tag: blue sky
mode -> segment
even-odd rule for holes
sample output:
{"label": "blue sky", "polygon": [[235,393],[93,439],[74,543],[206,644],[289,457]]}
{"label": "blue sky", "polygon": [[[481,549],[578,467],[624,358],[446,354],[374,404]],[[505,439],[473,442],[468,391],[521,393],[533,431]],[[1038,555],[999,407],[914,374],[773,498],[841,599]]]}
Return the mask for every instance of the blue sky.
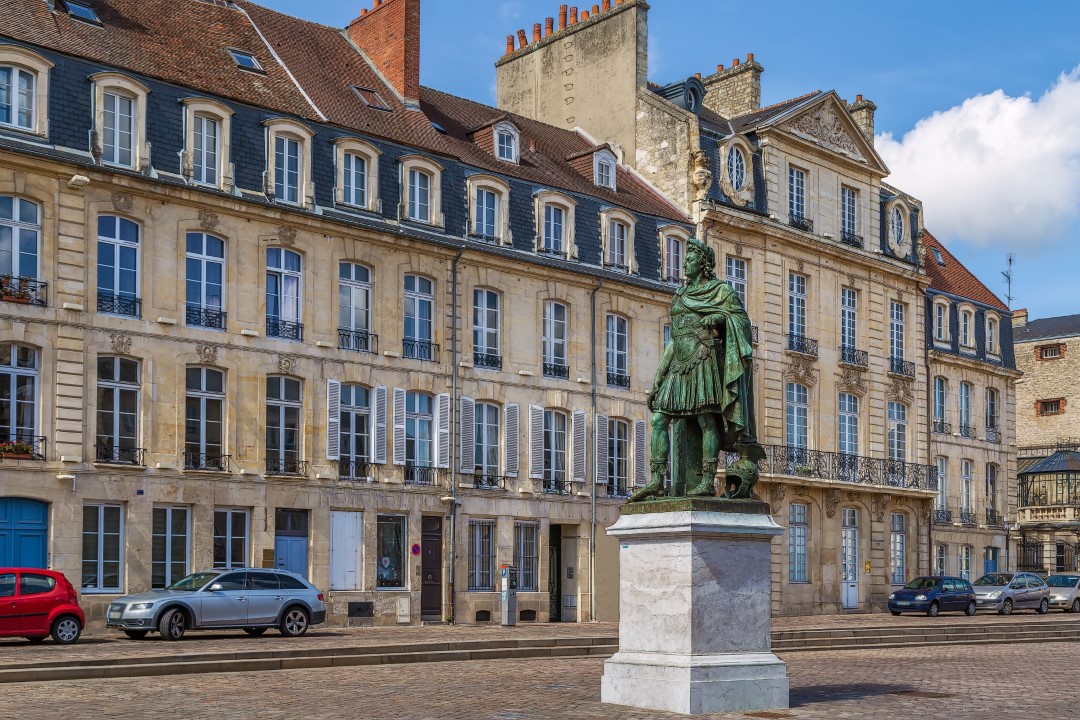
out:
{"label": "blue sky", "polygon": [[[1074,289],[1080,256],[1080,3],[1073,0],[1030,0],[1024,4],[967,0],[913,0],[900,4],[812,0],[761,0],[751,3],[728,0],[652,0],[650,14],[650,79],[663,83],[710,71],[752,51],[763,66],[762,101],[767,105],[817,89],[833,89],[849,100],[859,93],[877,104],[878,147],[894,175],[887,180],[924,201],[927,227],[1001,297],[1006,289],[1001,274],[1009,253],[1016,253],[1012,307],[1028,307],[1032,318],[1080,313],[1080,295]],[[546,0],[422,0],[421,77],[423,84],[488,103],[494,103],[494,67],[509,35],[558,14],[559,1]],[[336,27],[345,26],[366,4],[328,0],[259,0],[273,9]]]}

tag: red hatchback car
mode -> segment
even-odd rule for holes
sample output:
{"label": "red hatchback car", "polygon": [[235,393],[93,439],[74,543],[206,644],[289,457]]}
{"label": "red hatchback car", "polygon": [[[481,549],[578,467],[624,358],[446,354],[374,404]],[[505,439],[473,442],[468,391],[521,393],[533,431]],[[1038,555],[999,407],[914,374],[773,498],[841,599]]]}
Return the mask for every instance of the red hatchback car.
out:
{"label": "red hatchback car", "polygon": [[24,637],[33,642],[40,642],[50,635],[56,643],[71,644],[78,640],[85,624],[84,614],[79,606],[76,590],[61,572],[32,568],[0,568],[0,637]]}

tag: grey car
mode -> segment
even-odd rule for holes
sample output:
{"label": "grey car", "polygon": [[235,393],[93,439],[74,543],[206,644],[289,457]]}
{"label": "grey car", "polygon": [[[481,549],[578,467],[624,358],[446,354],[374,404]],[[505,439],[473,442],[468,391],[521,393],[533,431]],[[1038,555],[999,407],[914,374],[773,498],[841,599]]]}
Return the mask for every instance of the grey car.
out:
{"label": "grey car", "polygon": [[1033,609],[1042,614],[1048,613],[1050,589],[1039,575],[1022,572],[996,572],[985,574],[973,583],[978,609],[993,609],[1002,614],[1010,614],[1015,609]]}
{"label": "grey car", "polygon": [[1080,574],[1072,573],[1068,574],[1055,574],[1047,578],[1046,582],[1050,589],[1050,607],[1063,610],[1067,612],[1080,613]]}
{"label": "grey car", "polygon": [[251,635],[260,635],[270,628],[278,628],[283,636],[294,637],[304,634],[310,626],[325,622],[326,611],[323,594],[299,575],[281,570],[251,569],[212,570],[194,573],[164,589],[120,597],[110,604],[107,611],[107,627],[120,629],[133,639],[142,639],[151,631],[157,631],[165,640],[180,640],[188,629],[209,629],[240,628]]}

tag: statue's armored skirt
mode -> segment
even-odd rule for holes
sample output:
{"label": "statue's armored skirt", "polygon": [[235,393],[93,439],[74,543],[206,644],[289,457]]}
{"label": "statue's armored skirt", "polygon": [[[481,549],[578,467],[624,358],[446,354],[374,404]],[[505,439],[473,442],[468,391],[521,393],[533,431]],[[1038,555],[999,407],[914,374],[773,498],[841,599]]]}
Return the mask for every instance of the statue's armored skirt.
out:
{"label": "statue's armored skirt", "polygon": [[680,292],[674,299],[671,309],[671,363],[654,396],[653,410],[669,416],[688,417],[710,412],[722,413],[723,374],[720,362],[723,358],[722,343],[714,335],[712,328],[705,323],[706,316],[687,307]]}

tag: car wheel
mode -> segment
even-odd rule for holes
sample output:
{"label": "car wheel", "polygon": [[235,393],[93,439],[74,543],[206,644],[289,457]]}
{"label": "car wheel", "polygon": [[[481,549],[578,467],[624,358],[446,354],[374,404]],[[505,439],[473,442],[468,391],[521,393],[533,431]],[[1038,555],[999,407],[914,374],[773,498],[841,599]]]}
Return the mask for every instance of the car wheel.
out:
{"label": "car wheel", "polygon": [[970,616],[974,616],[977,611],[977,607],[976,602],[973,600],[968,602],[968,604],[965,610],[966,615]]}
{"label": "car wheel", "polygon": [[1038,614],[1047,614],[1049,611],[1049,604],[1047,599],[1043,597],[1037,610]]}
{"label": "car wheel", "polygon": [[891,612],[893,616],[897,616],[901,615],[901,612],[899,611],[889,611]]}
{"label": "car wheel", "polygon": [[1074,601],[1071,607],[1071,612],[1076,613],[1080,613],[1080,596],[1074,600]]}
{"label": "car wheel", "polygon": [[255,636],[259,636],[265,633],[268,628],[262,627],[248,627],[244,628],[244,632],[250,635]]}
{"label": "car wheel", "polygon": [[936,617],[939,615],[940,607],[937,601],[933,601],[930,605],[927,610],[927,615],[931,617]]}
{"label": "car wheel", "polygon": [[1008,615],[1012,613],[1013,607],[1013,603],[1011,599],[1006,599],[999,610],[999,613],[1003,615]]}
{"label": "car wheel", "polygon": [[82,627],[80,623],[76,617],[69,615],[58,617],[53,623],[50,634],[54,641],[59,644],[73,644],[81,637]]}
{"label": "car wheel", "polygon": [[158,626],[159,633],[163,639],[170,641],[179,641],[184,635],[187,628],[187,619],[184,613],[178,608],[173,608],[167,611],[160,619]]}
{"label": "car wheel", "polygon": [[280,625],[280,631],[282,635],[289,637],[297,637],[302,635],[307,631],[309,624],[309,618],[307,613],[304,609],[295,606],[287,609],[282,617]]}
{"label": "car wheel", "polygon": [[145,630],[124,630],[124,633],[131,639],[136,640],[140,640],[146,637],[149,631]]}

